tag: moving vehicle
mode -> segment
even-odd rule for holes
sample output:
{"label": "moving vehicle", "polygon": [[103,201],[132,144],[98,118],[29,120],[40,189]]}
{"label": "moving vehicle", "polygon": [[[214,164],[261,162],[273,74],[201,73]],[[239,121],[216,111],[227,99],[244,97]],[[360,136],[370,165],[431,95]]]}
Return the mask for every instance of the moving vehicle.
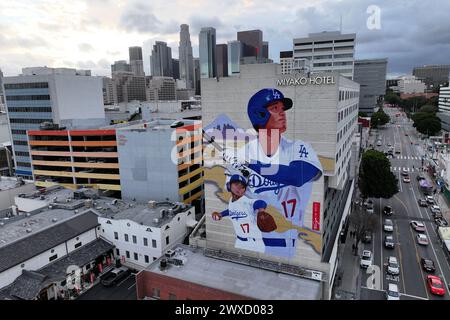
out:
{"label": "moving vehicle", "polygon": [[372,199],[367,199],[365,203],[364,204],[366,207],[366,211],[369,213],[374,213],[374,204]]}
{"label": "moving vehicle", "polygon": [[437,205],[432,205],[430,208],[431,212],[434,214],[441,213],[440,207]]}
{"label": "moving vehicle", "polygon": [[118,283],[125,278],[130,274],[130,270],[128,268],[121,266],[123,267],[113,269],[101,277],[101,283],[105,286],[109,287],[114,285]]}
{"label": "moving vehicle", "polygon": [[381,140],[378,140],[377,142],[377,146],[381,146],[382,144]]}
{"label": "moving vehicle", "polygon": [[417,181],[424,180],[425,180],[425,177],[421,174],[419,174],[416,178]]}
{"label": "moving vehicle", "polygon": [[364,250],[361,256],[360,265],[363,268],[367,268],[371,266],[372,264],[372,254],[370,250]]}
{"label": "moving vehicle", "polygon": [[403,168],[402,171],[401,175],[402,173],[402,176],[408,176],[408,172],[406,168]]}
{"label": "moving vehicle", "polygon": [[371,230],[366,230],[362,238],[362,242],[365,243],[371,243],[372,239],[372,234]]}
{"label": "moving vehicle", "polygon": [[388,288],[386,291],[386,299],[389,300],[400,300],[400,295],[397,284],[390,283],[388,284]]}
{"label": "moving vehicle", "polygon": [[442,217],[435,218],[435,222],[437,226],[442,227],[446,227],[448,226],[448,222],[441,216]]}
{"label": "moving vehicle", "polygon": [[383,210],[383,214],[389,216],[391,216],[393,213],[392,207],[390,206],[385,206]]}
{"label": "moving vehicle", "polygon": [[387,235],[386,237],[385,235],[385,240],[384,244],[386,248],[391,248],[392,250],[395,246],[394,239],[392,235]]}
{"label": "moving vehicle", "polygon": [[403,179],[403,182],[406,183],[410,183],[410,181],[411,181],[409,176],[405,176]]}
{"label": "moving vehicle", "polygon": [[427,207],[428,205],[427,201],[425,200],[427,199],[419,199],[418,202],[419,206],[423,207]]}
{"label": "moving vehicle", "polygon": [[434,200],[433,196],[429,195],[426,196],[427,203],[433,205],[434,203],[435,205]]}
{"label": "moving vehicle", "polygon": [[425,231],[425,227],[423,223],[416,221],[411,221],[411,223],[410,223],[414,230],[418,232],[423,232]]}
{"label": "moving vehicle", "polygon": [[396,257],[390,256],[388,259],[387,268],[387,272],[392,275],[398,275],[400,272],[398,261]]}
{"label": "moving vehicle", "polygon": [[433,294],[442,296],[445,295],[445,291],[443,283],[439,276],[429,275],[426,278],[427,285],[431,293]]}
{"label": "moving vehicle", "polygon": [[430,259],[425,258],[421,258],[421,265],[423,269],[424,270],[428,272],[435,272],[435,268],[434,261]]}
{"label": "moving vehicle", "polygon": [[424,234],[419,234],[416,236],[418,244],[423,245],[428,245],[429,243],[427,236]]}
{"label": "moving vehicle", "polygon": [[389,232],[393,232],[393,224],[392,220],[388,219],[385,219],[383,229],[385,230],[383,231]]}

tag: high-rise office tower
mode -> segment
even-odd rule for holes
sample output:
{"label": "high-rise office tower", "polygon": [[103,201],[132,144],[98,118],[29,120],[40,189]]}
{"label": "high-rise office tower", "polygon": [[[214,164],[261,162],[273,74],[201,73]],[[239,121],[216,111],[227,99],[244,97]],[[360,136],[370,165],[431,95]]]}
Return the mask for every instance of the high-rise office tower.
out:
{"label": "high-rise office tower", "polygon": [[207,27],[201,29],[199,36],[199,47],[200,69],[200,74],[201,78],[211,78],[216,76],[216,30],[211,27]]}
{"label": "high-rise office tower", "polygon": [[201,90],[200,71],[200,60],[199,58],[195,58],[193,59],[194,69],[194,83],[195,95],[199,95],[201,94]]}
{"label": "high-rise office tower", "polygon": [[176,79],[180,79],[179,66],[179,59],[173,59],[172,57],[172,64],[173,78]]}
{"label": "high-rise office tower", "polygon": [[240,61],[241,57],[242,45],[240,41],[229,41],[228,44],[228,76],[234,76],[239,74],[240,72]]}
{"label": "high-rise office tower", "polygon": [[216,64],[217,76],[220,77],[227,77],[228,75],[228,51],[227,44],[217,44],[216,47]]}
{"label": "high-rise office tower", "polygon": [[237,40],[241,42],[242,46],[242,57],[250,57],[263,58],[263,34],[261,30],[250,30],[248,31],[241,31],[237,33]]}
{"label": "high-rise office tower", "polygon": [[131,72],[131,68],[130,64],[126,63],[128,62],[124,60],[118,60],[120,61],[115,61],[114,64],[111,65],[111,72],[112,74],[120,72]]}
{"label": "high-rise office tower", "polygon": [[192,48],[190,39],[189,26],[183,23],[180,27],[180,32],[179,55],[179,69],[180,79],[186,81],[186,88],[190,89],[194,88],[194,72],[193,59]]}
{"label": "high-rise office tower", "polygon": [[310,33],[307,38],[296,38],[293,40],[294,52],[294,58],[304,58],[311,61],[312,73],[336,71],[349,79],[353,79],[354,67],[354,51],[356,34],[342,34],[338,31],[330,32]]}
{"label": "high-rise office tower", "polygon": [[[16,175],[32,179],[32,165],[27,134],[27,130],[39,130],[45,121],[47,127],[51,128],[55,125],[78,127],[83,126],[100,126],[105,125],[105,114],[103,102],[102,83],[102,77],[95,77],[76,74],[76,69],[38,67],[40,68],[23,68],[20,76],[4,77],[4,85],[8,118],[10,125],[16,170]],[[57,149],[44,155],[60,156]],[[37,151],[36,155],[45,156]]]}
{"label": "high-rise office tower", "polygon": [[264,58],[268,59],[269,57],[269,43],[267,41],[263,41],[262,56]]}
{"label": "high-rise office tower", "polygon": [[0,112],[5,111],[5,99],[4,95],[3,80],[3,74],[0,68]]}
{"label": "high-rise office tower", "polygon": [[434,89],[438,88],[442,85],[447,85],[449,82],[450,65],[427,65],[429,66],[417,67],[413,68],[413,75],[419,79],[423,80],[426,85],[428,89]]}
{"label": "high-rise office tower", "polygon": [[172,48],[168,47],[166,42],[156,41],[153,47],[152,53],[150,61],[151,61],[151,70],[152,76],[156,76],[160,77],[163,76],[169,77],[173,77],[173,70],[171,49]]}
{"label": "high-rise office tower", "polygon": [[143,59],[142,52],[142,48],[138,46],[134,46],[136,47],[129,47],[129,59],[130,63],[131,71],[134,74],[138,76],[142,76],[146,74],[144,74]]}

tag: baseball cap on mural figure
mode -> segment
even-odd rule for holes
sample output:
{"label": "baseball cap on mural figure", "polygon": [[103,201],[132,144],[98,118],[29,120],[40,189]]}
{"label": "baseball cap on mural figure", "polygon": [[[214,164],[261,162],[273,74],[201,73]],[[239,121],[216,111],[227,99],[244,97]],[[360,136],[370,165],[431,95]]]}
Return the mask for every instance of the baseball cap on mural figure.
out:
{"label": "baseball cap on mural figure", "polygon": [[283,102],[284,108],[285,111],[291,109],[293,105],[293,101],[289,98],[285,98],[282,92],[276,89],[272,88],[266,88],[257,92],[250,98],[247,109],[249,118],[253,126],[256,130],[261,127],[264,127],[267,123],[270,117],[270,114],[266,108],[271,103],[279,101]]}
{"label": "baseball cap on mural figure", "polygon": [[230,191],[231,191],[231,184],[234,182],[238,182],[242,183],[245,188],[247,185],[247,181],[243,176],[238,174],[235,174],[231,176],[229,182],[227,184],[227,190]]}

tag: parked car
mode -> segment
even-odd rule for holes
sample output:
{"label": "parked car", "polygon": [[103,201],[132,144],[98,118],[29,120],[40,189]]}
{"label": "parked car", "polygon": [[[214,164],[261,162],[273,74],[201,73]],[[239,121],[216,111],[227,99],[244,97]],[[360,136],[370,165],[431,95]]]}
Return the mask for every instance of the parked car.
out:
{"label": "parked car", "polygon": [[394,239],[392,235],[386,235],[385,237],[385,241],[384,243],[386,248],[391,248],[392,250],[395,246],[395,244]]}
{"label": "parked car", "polygon": [[392,275],[398,275],[400,272],[400,270],[397,258],[392,256],[391,255],[388,259],[387,268],[387,272]]}
{"label": "parked car", "polygon": [[390,206],[385,206],[383,210],[383,214],[389,216],[391,216],[393,213],[392,207]]}
{"label": "parked car", "polygon": [[370,230],[366,230],[362,238],[362,242],[365,243],[371,243],[372,239],[372,231]]}
{"label": "parked car", "polygon": [[427,203],[433,205],[435,203],[434,200],[433,196],[429,195],[427,195],[426,198]]}
{"label": "parked car", "polygon": [[435,222],[437,226],[442,227],[447,227],[448,225],[448,223],[442,216],[438,218],[435,218]]}
{"label": "parked car", "polygon": [[425,258],[421,258],[421,265],[423,269],[424,270],[428,272],[435,272],[435,268],[434,261],[430,259]]}
{"label": "parked car", "polygon": [[430,208],[430,209],[433,214],[440,213],[441,213],[440,207],[436,205],[432,205]]}
{"label": "parked car", "polygon": [[428,245],[429,243],[427,236],[424,234],[419,234],[416,236],[418,244],[423,245]]}
{"label": "parked car", "polygon": [[377,146],[381,146],[382,144],[382,143],[379,139],[377,142]]}
{"label": "parked car", "polygon": [[130,274],[130,270],[128,268],[121,266],[123,267],[113,269],[101,277],[101,283],[105,286],[112,286],[116,284],[125,278]]}
{"label": "parked car", "polygon": [[418,232],[423,232],[425,231],[425,227],[423,223],[416,221],[411,221],[411,223],[410,223],[414,230]]}
{"label": "parked car", "polygon": [[429,289],[432,294],[438,295],[442,296],[445,295],[445,289],[442,281],[439,276],[429,275],[426,277],[427,281],[426,280]]}
{"label": "parked car", "polygon": [[367,199],[365,203],[364,204],[366,208],[366,211],[369,213],[374,213],[374,204],[372,199]]}
{"label": "parked car", "polygon": [[408,175],[404,177],[403,180],[404,183],[410,183],[411,180],[410,179],[409,175]]}
{"label": "parked car", "polygon": [[424,180],[425,180],[425,177],[421,174],[419,174],[416,178],[417,181]]}
{"label": "parked car", "polygon": [[367,268],[371,266],[372,264],[372,254],[370,250],[364,250],[361,256],[360,265],[363,268]]}
{"label": "parked car", "polygon": [[386,291],[386,299],[389,300],[400,300],[400,295],[397,284],[390,283],[388,284],[388,288]]}
{"label": "parked car", "polygon": [[393,232],[393,224],[392,220],[388,219],[385,219],[383,229],[385,230],[383,231],[389,232]]}
{"label": "parked car", "polygon": [[428,205],[428,204],[426,200],[427,199],[418,199],[418,202],[419,206],[423,207],[427,207]]}

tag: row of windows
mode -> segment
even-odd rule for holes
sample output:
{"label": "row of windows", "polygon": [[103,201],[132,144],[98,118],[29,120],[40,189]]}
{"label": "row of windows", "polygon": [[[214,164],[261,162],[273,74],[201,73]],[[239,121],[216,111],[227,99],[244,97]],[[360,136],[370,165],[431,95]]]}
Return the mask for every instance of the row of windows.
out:
{"label": "row of windows", "polygon": [[338,123],[343,120],[349,115],[354,112],[354,111],[358,109],[358,104],[355,104],[351,106],[346,108],[347,109],[342,110],[339,112],[338,113]]}
{"label": "row of windows", "polygon": [[11,130],[12,134],[25,135],[26,135],[26,130],[23,130],[13,129]]}
{"label": "row of windows", "polygon": [[15,155],[18,156],[29,157],[29,153],[27,152],[19,151],[15,151]]}
{"label": "row of windows", "polygon": [[52,122],[52,120],[50,119],[12,119],[11,118],[10,123],[16,123],[33,124],[39,124],[43,122]]}
{"label": "row of windows", "polygon": [[340,90],[339,93],[339,101],[348,100],[348,99],[357,98],[359,97],[359,93],[360,92],[356,91]]}
{"label": "row of windows", "polygon": [[[147,238],[143,237],[142,240],[143,245],[145,246],[149,246]],[[124,234],[124,241],[126,242],[130,242],[129,236],[128,234]],[[137,236],[133,235],[132,236],[132,242],[135,244],[137,244]],[[153,239],[152,240],[152,246],[153,248],[157,248],[157,241]],[[114,232],[114,236],[115,240],[119,240],[119,236],[118,232]],[[169,236],[167,236],[166,239],[166,245],[170,244],[169,243]]]}
{"label": "row of windows", "polygon": [[50,107],[12,107],[8,108],[9,112],[52,112],[52,108]]}
{"label": "row of windows", "polygon": [[9,95],[5,97],[7,101],[15,101],[34,100],[50,100],[50,95],[18,95],[12,96],[14,95]]}
{"label": "row of windows", "polygon": [[23,162],[17,162],[17,166],[22,167],[31,167],[31,163]]}
{"label": "row of windows", "polygon": [[[138,253],[134,252],[133,251],[133,256],[135,261],[139,261],[139,257]],[[145,263],[150,263],[148,255],[144,255],[144,259]],[[130,252],[126,250],[125,252],[126,258],[130,259]],[[119,257],[120,255],[120,250],[118,249],[116,249],[116,253]],[[153,256],[153,261],[154,261],[158,258],[154,257]]]}
{"label": "row of windows", "polygon": [[[161,298],[160,293],[160,289],[158,288],[152,288],[152,298],[160,299]],[[177,300],[177,296],[174,294],[169,292],[168,295],[168,300]],[[187,300],[189,300],[188,298]]]}
{"label": "row of windows", "polygon": [[13,140],[13,144],[16,145],[28,145],[27,141],[15,140]]}
{"label": "row of windows", "polygon": [[48,82],[38,82],[34,83],[20,83],[8,84],[4,84],[4,88],[7,89],[27,89],[44,88],[48,88]]}

